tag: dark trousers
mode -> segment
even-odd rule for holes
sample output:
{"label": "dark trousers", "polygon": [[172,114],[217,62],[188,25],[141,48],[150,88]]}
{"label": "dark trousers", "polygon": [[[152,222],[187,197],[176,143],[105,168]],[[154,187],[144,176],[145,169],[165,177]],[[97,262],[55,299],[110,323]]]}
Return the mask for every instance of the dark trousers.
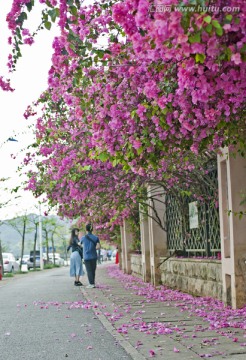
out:
{"label": "dark trousers", "polygon": [[90,260],[84,260],[84,263],[86,268],[89,284],[94,285],[95,283],[95,275],[97,263],[97,259],[94,259]]}

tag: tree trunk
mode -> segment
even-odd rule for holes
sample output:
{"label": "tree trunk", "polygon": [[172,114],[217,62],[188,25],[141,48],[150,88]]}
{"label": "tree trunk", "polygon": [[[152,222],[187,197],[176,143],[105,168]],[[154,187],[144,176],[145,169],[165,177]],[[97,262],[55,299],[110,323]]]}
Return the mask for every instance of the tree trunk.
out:
{"label": "tree trunk", "polygon": [[2,251],[1,238],[0,241],[0,264],[2,267],[2,277],[4,274],[3,259],[2,255]]}
{"label": "tree trunk", "polygon": [[19,270],[21,270],[22,262],[24,251],[25,238],[26,226],[26,219],[24,219],[23,226],[22,241],[21,251],[20,266]]}
{"label": "tree trunk", "polygon": [[47,261],[49,261],[49,256],[48,253],[49,255],[49,251],[48,236],[48,232],[45,228],[45,234],[46,248],[46,253]]}
{"label": "tree trunk", "polygon": [[55,264],[55,254],[54,239],[54,234],[52,231],[51,240],[52,246],[53,260],[54,266]]}
{"label": "tree trunk", "polygon": [[35,223],[35,228],[34,241],[33,260],[33,268],[36,269],[36,251],[37,235],[37,231],[38,223]]}

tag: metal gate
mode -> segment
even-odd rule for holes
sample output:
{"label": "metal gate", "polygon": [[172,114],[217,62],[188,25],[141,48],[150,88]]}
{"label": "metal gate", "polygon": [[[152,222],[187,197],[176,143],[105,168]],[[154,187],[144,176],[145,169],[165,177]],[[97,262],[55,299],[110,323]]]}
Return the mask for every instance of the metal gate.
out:
{"label": "metal gate", "polygon": [[[195,199],[191,197],[186,197],[178,198],[171,195],[167,195],[166,200],[166,215],[167,235],[168,249],[171,255],[174,251],[181,250],[184,256],[209,257],[217,257],[221,250],[219,215],[218,207],[216,207],[214,199],[216,194],[214,192],[213,188],[207,187],[206,192],[213,200],[206,202],[196,201],[198,226],[194,228],[190,228],[190,223],[189,204],[195,201]],[[218,188],[217,169],[213,169],[208,175],[213,184]]]}

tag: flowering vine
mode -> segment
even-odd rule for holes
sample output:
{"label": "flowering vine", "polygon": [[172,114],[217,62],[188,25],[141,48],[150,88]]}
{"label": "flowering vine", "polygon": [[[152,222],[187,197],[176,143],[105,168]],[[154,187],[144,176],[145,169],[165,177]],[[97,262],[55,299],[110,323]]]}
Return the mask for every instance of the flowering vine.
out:
{"label": "flowering vine", "polygon": [[[39,165],[42,182],[50,185],[41,186],[32,175],[29,186],[36,191],[46,191],[52,203],[61,203],[60,211],[67,215],[70,210],[66,209],[66,200],[72,199],[73,214],[87,204],[94,216],[105,199],[105,190],[107,186],[107,206],[105,210],[111,219],[116,219],[120,213],[129,216],[126,205],[124,210],[113,201],[110,192],[120,184],[120,192],[135,201],[137,196],[130,185],[154,181],[164,184],[170,189],[198,167],[203,172],[204,157],[213,152],[218,153],[222,146],[238,147],[242,155],[245,150],[245,132],[246,54],[245,17],[246,5],[243,0],[229,0],[225,9],[223,1],[217,1],[218,12],[213,12],[208,1],[186,1],[170,0],[161,2],[171,11],[158,11],[158,1],[148,0],[97,1],[86,6],[75,0],[39,0],[44,6],[40,25],[48,30],[57,19],[61,30],[60,36],[54,39],[52,65],[48,75],[49,88],[39,99],[44,104],[42,117],[37,122],[37,144],[44,159]],[[15,0],[7,20],[12,33],[13,59],[8,65],[14,70],[23,43],[31,44],[34,38],[24,26],[28,11],[32,10],[35,1]],[[94,196],[96,206],[85,201],[89,189]],[[102,176],[107,182],[95,180],[97,176]],[[112,175],[115,181],[111,187]],[[94,185],[89,182],[92,177]],[[191,184],[188,179],[186,187]]]}

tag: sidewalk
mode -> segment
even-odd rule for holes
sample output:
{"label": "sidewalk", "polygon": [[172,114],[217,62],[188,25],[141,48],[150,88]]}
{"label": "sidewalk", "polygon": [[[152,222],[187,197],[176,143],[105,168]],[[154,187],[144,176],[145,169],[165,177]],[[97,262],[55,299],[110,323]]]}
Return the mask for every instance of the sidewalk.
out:
{"label": "sidewalk", "polygon": [[110,264],[105,264],[97,266],[97,288],[93,289],[80,288],[87,301],[91,302],[95,314],[103,324],[106,329],[115,337],[116,343],[124,347],[134,360],[141,360],[150,358],[171,360],[176,359],[183,360],[205,358],[237,360],[242,360],[246,358],[246,308],[239,310],[232,310],[224,307],[220,302],[210,298],[195,298],[190,295],[167,289],[163,286],[156,288],[135,277],[124,274],[119,270],[118,265]]}

